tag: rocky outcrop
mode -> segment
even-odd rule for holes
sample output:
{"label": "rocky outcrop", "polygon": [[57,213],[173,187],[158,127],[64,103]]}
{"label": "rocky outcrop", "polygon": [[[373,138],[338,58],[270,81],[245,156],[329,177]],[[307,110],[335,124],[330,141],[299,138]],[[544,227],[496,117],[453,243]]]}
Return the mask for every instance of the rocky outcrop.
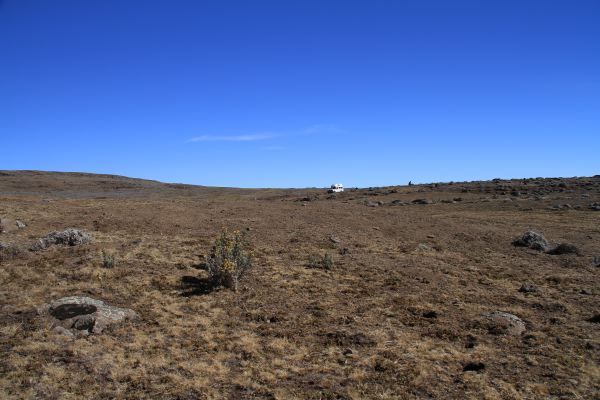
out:
{"label": "rocky outcrop", "polygon": [[102,301],[88,297],[82,296],[72,296],[59,299],[48,304],[44,304],[38,308],[38,314],[51,319],[55,330],[58,326],[61,331],[68,330],[72,333],[85,335],[90,334],[99,334],[107,327],[112,325],[121,323],[128,320],[134,320],[138,318],[138,314],[134,311],[130,309],[116,307],[108,305]]}
{"label": "rocky outcrop", "polygon": [[527,231],[519,238],[513,241],[512,245],[519,247],[527,247],[535,250],[542,251],[547,251],[549,244],[543,235],[533,231]]}
{"label": "rocky outcrop", "polygon": [[54,231],[39,240],[31,246],[31,250],[36,251],[45,249],[53,245],[64,245],[75,246],[89,243],[91,239],[89,234],[83,231],[71,228],[64,231]]}

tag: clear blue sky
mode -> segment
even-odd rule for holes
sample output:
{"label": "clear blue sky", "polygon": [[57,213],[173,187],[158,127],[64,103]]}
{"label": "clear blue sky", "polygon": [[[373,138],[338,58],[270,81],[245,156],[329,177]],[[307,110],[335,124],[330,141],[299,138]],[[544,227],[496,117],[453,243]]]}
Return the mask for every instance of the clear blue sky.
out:
{"label": "clear blue sky", "polygon": [[324,186],[338,181],[350,186],[369,186],[502,177],[575,176],[600,174],[600,0],[400,1],[153,1],[113,0],[91,1],[0,0],[0,169],[30,169],[110,173],[168,181],[221,186],[264,187]]}

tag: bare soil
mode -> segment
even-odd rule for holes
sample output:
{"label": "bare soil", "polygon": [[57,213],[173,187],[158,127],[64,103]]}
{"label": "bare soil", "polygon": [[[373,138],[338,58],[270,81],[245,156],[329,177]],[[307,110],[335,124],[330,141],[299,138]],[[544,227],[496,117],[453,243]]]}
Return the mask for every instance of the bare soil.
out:
{"label": "bare soil", "polygon": [[[22,221],[28,226],[0,234],[0,241],[10,248],[0,252],[0,397],[11,399],[112,399],[600,399],[600,268],[594,265],[593,256],[600,256],[600,213],[589,206],[600,201],[600,177],[503,180],[355,189],[332,195],[321,189],[238,189],[169,184],[105,175],[0,170],[0,218]],[[84,295],[136,311],[142,318],[106,329],[102,334],[71,338],[54,330],[35,310],[40,305],[70,295]],[[203,262],[222,227],[244,231],[256,257],[238,292],[208,286]],[[28,250],[32,243],[50,232],[73,227],[90,232],[92,243],[79,246],[54,246],[36,253]],[[554,247],[563,242],[577,246],[578,254],[551,254],[512,245],[513,240],[528,230],[540,231]],[[490,327],[486,314],[497,311],[513,314],[524,321],[527,329],[521,334],[505,334]],[[308,266],[309,256],[331,254],[334,264],[330,270]],[[115,254],[115,267],[102,267],[102,250]]]}

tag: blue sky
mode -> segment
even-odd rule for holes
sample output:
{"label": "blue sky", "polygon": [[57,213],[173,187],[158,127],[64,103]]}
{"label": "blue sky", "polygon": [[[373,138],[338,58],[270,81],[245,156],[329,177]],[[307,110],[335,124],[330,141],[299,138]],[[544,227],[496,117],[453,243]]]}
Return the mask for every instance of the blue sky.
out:
{"label": "blue sky", "polygon": [[600,171],[600,2],[583,0],[395,1],[122,1],[0,0],[0,169],[29,169],[109,173],[167,181],[222,186],[261,187],[292,187],[325,186],[338,181],[350,186],[363,186],[518,177],[595,175]]}

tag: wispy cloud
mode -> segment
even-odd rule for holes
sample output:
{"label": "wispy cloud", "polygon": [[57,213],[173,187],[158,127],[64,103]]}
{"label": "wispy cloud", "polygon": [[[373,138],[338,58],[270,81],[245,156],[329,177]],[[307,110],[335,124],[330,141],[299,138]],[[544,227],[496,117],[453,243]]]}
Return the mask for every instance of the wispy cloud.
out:
{"label": "wispy cloud", "polygon": [[[317,134],[326,134],[343,133],[344,131],[336,125],[332,124],[315,124],[304,129],[295,131],[272,133],[261,133],[237,135],[204,135],[191,138],[186,141],[189,142],[248,142],[272,139],[277,138],[293,137],[297,136]],[[277,146],[269,146],[272,148],[264,148],[271,150],[280,150],[281,148]]]}
{"label": "wispy cloud", "polygon": [[269,134],[250,134],[248,135],[222,136],[218,135],[205,135],[191,138],[187,142],[194,142],[217,141],[240,142],[245,142],[263,140],[269,139],[274,137],[277,135]]}

